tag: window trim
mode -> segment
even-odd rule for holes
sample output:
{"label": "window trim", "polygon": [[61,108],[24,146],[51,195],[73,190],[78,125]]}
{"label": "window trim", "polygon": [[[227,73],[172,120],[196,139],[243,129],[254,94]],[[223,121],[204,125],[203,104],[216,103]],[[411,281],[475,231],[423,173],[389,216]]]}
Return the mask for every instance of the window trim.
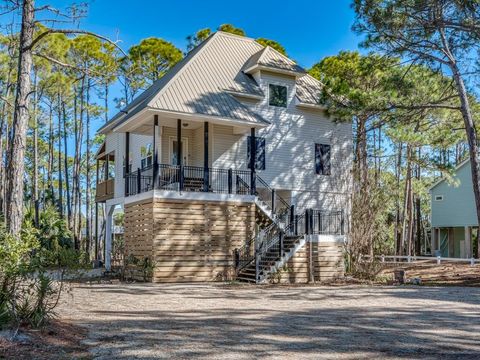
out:
{"label": "window trim", "polygon": [[[268,82],[267,85],[267,103],[269,107],[276,108],[286,109],[288,108],[289,100],[289,86],[283,83],[273,82]],[[281,106],[273,105],[270,104],[270,87],[271,85],[276,86],[285,87],[287,91],[286,94],[286,103],[285,107]]]}
{"label": "window trim", "polygon": [[439,202],[444,200],[444,196],[442,195],[435,195],[434,197],[434,201],[438,201]]}

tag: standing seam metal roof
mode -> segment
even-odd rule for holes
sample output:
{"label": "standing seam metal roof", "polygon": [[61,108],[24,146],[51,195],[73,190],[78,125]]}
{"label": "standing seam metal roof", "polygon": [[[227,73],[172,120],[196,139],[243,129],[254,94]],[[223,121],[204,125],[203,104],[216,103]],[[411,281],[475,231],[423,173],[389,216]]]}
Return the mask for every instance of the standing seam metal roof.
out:
{"label": "standing seam metal roof", "polygon": [[[270,47],[265,48],[253,39],[217,31],[189,53],[160,79],[156,81],[130,104],[115,116],[98,131],[103,131],[127,120],[135,114],[145,108],[149,108],[189,114],[198,114],[217,117],[227,118],[252,124],[268,124],[270,123],[236,99],[232,94],[242,94],[260,96],[264,96],[263,92],[253,77],[243,71],[254,64],[262,65],[300,73],[306,73],[304,69],[291,60]],[[320,82],[309,75],[305,74],[297,79],[296,95],[300,102],[308,104],[318,104],[319,97],[322,86]]]}

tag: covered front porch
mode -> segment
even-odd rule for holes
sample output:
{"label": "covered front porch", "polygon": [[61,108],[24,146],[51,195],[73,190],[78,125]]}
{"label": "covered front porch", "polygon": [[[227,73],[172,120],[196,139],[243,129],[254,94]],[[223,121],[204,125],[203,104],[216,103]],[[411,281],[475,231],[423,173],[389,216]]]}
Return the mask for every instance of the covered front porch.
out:
{"label": "covered front porch", "polygon": [[123,163],[124,195],[126,197],[153,190],[162,190],[186,192],[203,192],[224,194],[251,195],[257,192],[256,156],[250,156],[250,153],[257,154],[256,128],[257,124],[234,123],[230,121],[214,119],[199,119],[190,117],[186,119],[174,118],[164,115],[154,114],[129,126],[125,125],[117,130],[125,133],[125,150]]}

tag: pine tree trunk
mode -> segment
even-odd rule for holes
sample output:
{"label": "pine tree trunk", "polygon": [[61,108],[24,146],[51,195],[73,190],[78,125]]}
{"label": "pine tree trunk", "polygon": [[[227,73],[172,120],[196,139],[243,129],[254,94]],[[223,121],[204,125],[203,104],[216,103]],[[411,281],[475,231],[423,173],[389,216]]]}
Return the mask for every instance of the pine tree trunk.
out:
{"label": "pine tree trunk", "polygon": [[62,124],[62,105],[61,97],[59,94],[58,99],[58,125],[57,129],[58,133],[58,205],[60,216],[63,220],[64,215],[63,206],[63,185],[62,162],[62,150],[61,152],[62,136],[61,126]]}
{"label": "pine tree trunk", "polygon": [[[8,140],[8,119],[7,104],[4,100],[2,107],[2,111],[0,121],[0,215],[5,215],[6,209],[6,182],[5,171],[6,163],[4,163],[4,146],[9,147],[8,146],[8,141],[5,141],[5,146],[4,143],[4,136]],[[5,89],[4,95],[6,99],[8,99],[12,86],[11,82],[12,74],[12,67],[8,72],[4,89]],[[3,131],[6,127],[7,131]]]}
{"label": "pine tree trunk", "polygon": [[54,144],[53,139],[53,106],[50,102],[49,111],[49,125],[48,148],[48,153],[47,176],[47,187],[52,200],[53,200],[53,160],[54,162],[53,148]]}
{"label": "pine tree trunk", "polygon": [[35,29],[34,10],[34,0],[23,0],[21,28],[18,61],[18,66],[17,89],[16,93],[14,115],[12,127],[11,143],[9,145],[7,175],[8,182],[6,223],[8,231],[18,238],[22,225],[24,213],[24,162],[26,143],[26,137],[29,115],[29,98],[31,94],[32,53],[31,46]]}
{"label": "pine tree trunk", "polygon": [[402,227],[402,237],[400,249],[400,255],[403,255],[405,250],[405,246],[409,240],[409,233],[408,226],[409,228],[410,215],[409,211],[411,200],[410,196],[411,192],[411,149],[410,145],[407,145],[406,153],[407,169],[404,191],[404,205],[402,213],[403,224]]}
{"label": "pine tree trunk", "polygon": [[90,194],[91,188],[91,179],[90,174],[91,170],[90,163],[90,114],[89,110],[90,92],[90,80],[87,81],[86,98],[86,161],[86,223],[86,251],[87,259],[90,260],[91,244],[91,228],[90,230],[91,222]]}
{"label": "pine tree trunk", "polygon": [[[401,240],[400,225],[401,221],[400,210],[400,203],[399,194],[396,197],[396,215],[394,231],[394,236],[396,255],[401,255]],[[397,189],[401,188],[400,187],[401,166],[402,160],[402,153],[403,145],[400,143],[398,146],[398,151],[396,165],[395,170],[396,168],[396,179]]]}
{"label": "pine tree trunk", "polygon": [[359,180],[363,189],[366,189],[368,182],[368,175],[367,152],[367,144],[366,123],[366,119],[360,117],[357,121],[357,126],[356,153],[358,174]]}
{"label": "pine tree trunk", "polygon": [[68,228],[71,229],[71,216],[72,218],[71,201],[70,185],[69,176],[68,156],[67,133],[67,116],[64,102],[62,102],[63,129],[63,133],[64,155],[64,162],[65,182],[66,198],[67,218]]}
{"label": "pine tree trunk", "polygon": [[39,210],[38,187],[38,130],[37,107],[38,98],[37,91],[37,75],[35,71],[34,80],[34,84],[33,114],[33,153],[33,182],[32,197],[34,208],[34,222],[36,227],[40,226],[39,225]]}

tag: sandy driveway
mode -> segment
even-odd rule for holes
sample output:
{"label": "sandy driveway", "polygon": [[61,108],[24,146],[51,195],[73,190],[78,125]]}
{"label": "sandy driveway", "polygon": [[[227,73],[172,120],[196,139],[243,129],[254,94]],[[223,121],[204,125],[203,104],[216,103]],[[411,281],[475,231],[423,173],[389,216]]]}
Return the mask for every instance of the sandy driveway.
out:
{"label": "sandy driveway", "polygon": [[254,358],[330,358],[480,358],[480,288],[436,287],[371,287],[361,286],[339,287],[227,287],[220,285],[205,285],[181,284],[165,285],[153,284],[103,285],[76,285],[71,294],[65,296],[59,310],[61,316],[89,329],[89,343],[96,358],[114,359],[140,358],[144,359],[165,358],[249,359]]}

